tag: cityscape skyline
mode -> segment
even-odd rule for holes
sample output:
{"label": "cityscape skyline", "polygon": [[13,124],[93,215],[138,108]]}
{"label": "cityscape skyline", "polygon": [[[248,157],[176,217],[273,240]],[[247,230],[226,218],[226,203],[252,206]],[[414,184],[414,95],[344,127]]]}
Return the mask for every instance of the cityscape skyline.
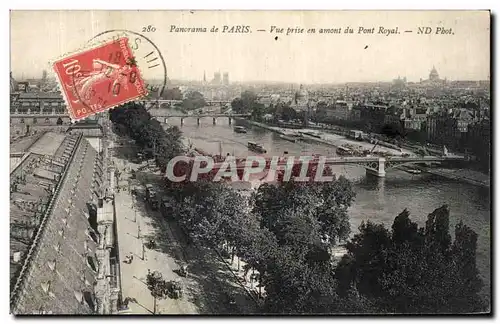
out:
{"label": "cityscape skyline", "polygon": [[[204,71],[210,76],[217,71],[230,71],[232,82],[272,82],[318,84],[332,84],[350,82],[379,82],[390,81],[400,76],[411,82],[426,79],[431,68],[435,66],[442,77],[451,80],[487,80],[490,72],[490,21],[488,11],[458,11],[414,12],[267,12],[241,11],[225,12],[197,11],[192,13],[184,11],[143,12],[139,21],[130,11],[46,11],[42,12],[12,11],[11,16],[11,68],[16,78],[24,74],[27,79],[41,75],[32,71],[50,70],[48,63],[62,54],[80,48],[94,36],[105,30],[120,29],[139,31],[144,24],[155,26],[157,32],[148,34],[165,58],[168,78],[178,80],[202,80]],[[270,24],[311,27],[332,27],[332,21],[338,26],[379,26],[383,20],[383,25],[415,30],[419,26],[452,26],[456,35],[417,35],[413,32],[408,35],[358,35],[355,30],[354,35],[308,35],[304,34],[288,35],[270,32]],[[209,29],[213,26],[234,25],[250,25],[252,32],[247,34],[195,33],[181,33],[171,32],[171,26],[184,27],[204,27]],[[153,72],[142,70],[146,79],[161,78],[157,71]],[[35,23],[39,28],[28,28]],[[256,32],[260,27],[267,32]]]}
{"label": "cityscape skyline", "polygon": [[[360,81],[329,82],[319,83],[311,83],[306,81],[298,82],[290,82],[278,80],[247,80],[243,81],[235,80],[237,81],[231,80],[230,84],[260,83],[265,84],[292,84],[315,85],[338,85],[352,83],[389,83],[394,81],[398,79],[402,80],[405,79],[409,83],[418,83],[421,81],[428,80],[428,78],[422,78],[419,81],[407,80],[406,76],[399,75],[389,80]],[[191,82],[198,82],[210,86],[213,79],[203,77],[199,79],[173,78],[168,79],[172,81]],[[43,74],[47,70],[42,70],[39,74],[31,77],[25,77],[24,74],[16,75],[15,71],[12,71],[12,75],[16,81],[25,81],[31,79],[43,79]],[[440,79],[448,82],[461,81],[490,81],[490,77],[488,74],[488,77],[484,79],[471,80],[461,79],[453,80],[445,77]],[[433,69],[429,69],[430,73],[426,75],[429,77],[429,75],[435,67],[433,65]],[[214,70],[216,74],[218,70]],[[41,78],[38,76],[42,75]],[[55,78],[52,76],[53,80]]]}

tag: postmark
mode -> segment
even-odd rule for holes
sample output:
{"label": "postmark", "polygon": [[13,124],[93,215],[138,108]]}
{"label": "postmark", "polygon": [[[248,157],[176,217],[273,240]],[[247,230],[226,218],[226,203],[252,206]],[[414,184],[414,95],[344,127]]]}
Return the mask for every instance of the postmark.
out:
{"label": "postmark", "polygon": [[147,90],[139,68],[137,65],[127,37],[123,37],[108,41],[57,60],[52,65],[60,85],[62,93],[66,100],[68,113],[73,121],[77,121],[112,108],[138,99],[147,95]]}
{"label": "postmark", "polygon": [[167,85],[167,68],[164,57],[159,49],[151,39],[140,33],[124,29],[115,29],[101,32],[88,41],[89,45],[98,42],[104,42],[110,39],[119,39],[123,37],[127,37],[137,65],[140,67],[144,82],[149,95],[143,100],[147,101],[146,109],[159,106],[158,99],[161,99]]}

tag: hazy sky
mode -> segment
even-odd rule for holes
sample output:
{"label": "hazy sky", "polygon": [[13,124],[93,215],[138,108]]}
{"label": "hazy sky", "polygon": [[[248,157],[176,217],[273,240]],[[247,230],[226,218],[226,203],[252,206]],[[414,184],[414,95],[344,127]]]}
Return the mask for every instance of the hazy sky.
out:
{"label": "hazy sky", "polygon": [[[125,29],[141,33],[143,27],[150,25],[155,27],[155,32],[143,33],[157,45],[166,61],[169,78],[180,79],[201,80],[205,70],[208,80],[212,79],[214,71],[228,72],[231,81],[275,81],[317,83],[390,80],[399,75],[413,81],[428,77],[430,69],[435,66],[442,78],[466,80],[488,79],[490,71],[490,15],[485,11],[264,11],[129,11],[11,11],[11,69],[15,77],[40,77],[43,69],[50,70],[48,62],[84,46],[94,36],[104,31],[114,29]],[[222,26],[244,25],[249,26],[251,33],[240,34],[210,33],[210,28],[215,25],[222,30]],[[207,27],[207,33],[171,33],[171,25],[179,27]],[[269,31],[272,25],[283,28],[305,28],[303,34],[287,35]],[[341,28],[343,32],[348,25],[354,30],[354,34],[319,34],[319,28]],[[388,28],[399,27],[400,34],[387,36],[376,34],[381,26]],[[455,35],[435,35],[436,27],[452,28]],[[417,27],[432,27],[432,35],[417,35]],[[146,77],[162,78],[159,68],[144,72]],[[358,34],[359,27],[375,28],[375,34]],[[306,34],[307,28],[316,28],[316,34]]]}

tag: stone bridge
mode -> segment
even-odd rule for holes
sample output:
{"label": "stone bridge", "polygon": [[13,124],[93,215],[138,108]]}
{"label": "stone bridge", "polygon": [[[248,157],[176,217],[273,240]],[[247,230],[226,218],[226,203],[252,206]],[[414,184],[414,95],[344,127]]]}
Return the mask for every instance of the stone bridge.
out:
{"label": "stone bridge", "polygon": [[152,116],[157,120],[162,123],[168,123],[168,118],[180,118],[181,125],[185,124],[184,123],[184,119],[189,118],[197,118],[197,125],[200,125],[200,119],[209,117],[212,118],[213,125],[216,125],[217,121],[217,118],[228,118],[230,126],[232,123],[232,119],[238,117],[243,118],[247,118],[251,117],[251,114],[237,114],[233,113],[229,114],[211,113],[193,114],[191,115],[171,113],[173,114],[158,114],[153,112],[155,111],[150,111]]}
{"label": "stone bridge", "polygon": [[[168,100],[160,99],[156,100],[150,99],[152,100],[140,100],[140,102],[144,103],[148,109],[152,108],[161,109],[173,108],[176,104],[179,104],[183,102],[182,100]],[[225,100],[207,100],[209,101],[205,101],[207,106],[209,106],[220,107],[225,106],[231,103],[231,101]]]}

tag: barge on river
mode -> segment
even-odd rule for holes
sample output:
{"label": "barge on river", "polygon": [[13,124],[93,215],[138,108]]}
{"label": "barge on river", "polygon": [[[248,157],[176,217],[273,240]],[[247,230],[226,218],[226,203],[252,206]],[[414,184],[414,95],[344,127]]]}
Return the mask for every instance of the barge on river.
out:
{"label": "barge on river", "polygon": [[262,153],[267,153],[267,150],[262,146],[264,145],[253,142],[248,142],[247,145],[249,149],[255,152]]}
{"label": "barge on river", "polygon": [[245,127],[241,126],[235,126],[234,129],[235,132],[238,133],[247,133],[247,129]]}

